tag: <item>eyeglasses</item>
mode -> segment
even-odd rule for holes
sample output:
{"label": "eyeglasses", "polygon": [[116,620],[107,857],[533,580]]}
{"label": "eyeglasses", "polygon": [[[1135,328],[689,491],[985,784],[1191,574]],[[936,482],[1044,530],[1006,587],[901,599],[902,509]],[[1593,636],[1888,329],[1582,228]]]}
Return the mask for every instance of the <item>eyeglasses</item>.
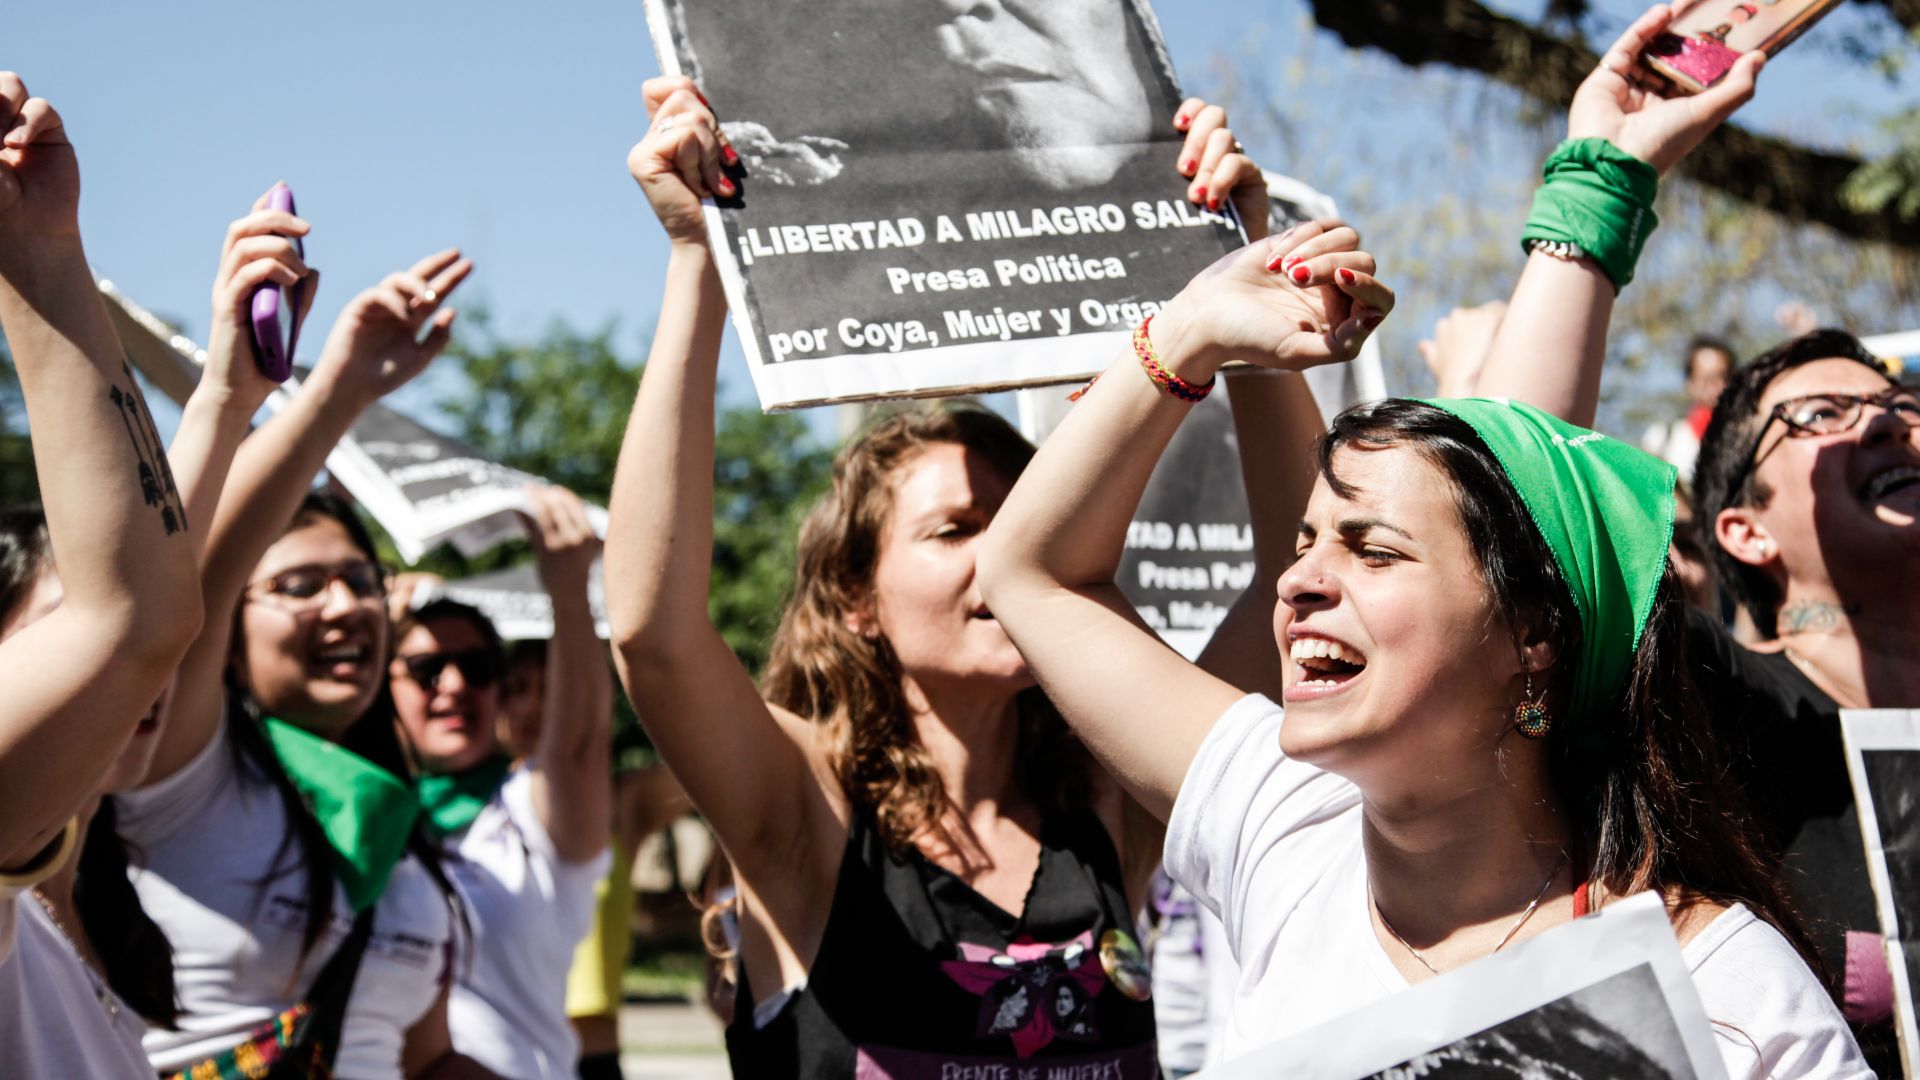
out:
{"label": "eyeglasses", "polygon": [[1865,395],[1830,392],[1796,397],[1775,404],[1757,432],[1743,460],[1743,466],[1727,489],[1729,497],[1738,497],[1756,466],[1761,446],[1773,421],[1778,419],[1787,425],[1786,438],[1806,438],[1841,434],[1857,426],[1864,414],[1864,406],[1871,404],[1897,417],[1910,427],[1920,426],[1920,389],[1895,384],[1878,393]]}
{"label": "eyeglasses", "polygon": [[504,673],[504,664],[496,652],[485,648],[458,651],[419,654],[403,657],[397,657],[412,680],[427,688],[436,687],[446,668],[452,666],[457,669],[468,688],[477,690],[491,687],[497,683]]}
{"label": "eyeglasses", "polygon": [[276,598],[284,606],[297,609],[319,606],[332,582],[338,581],[345,585],[356,601],[383,601],[386,595],[385,574],[377,564],[363,560],[355,560],[329,566],[317,564],[292,567],[248,586],[249,594],[262,593]]}

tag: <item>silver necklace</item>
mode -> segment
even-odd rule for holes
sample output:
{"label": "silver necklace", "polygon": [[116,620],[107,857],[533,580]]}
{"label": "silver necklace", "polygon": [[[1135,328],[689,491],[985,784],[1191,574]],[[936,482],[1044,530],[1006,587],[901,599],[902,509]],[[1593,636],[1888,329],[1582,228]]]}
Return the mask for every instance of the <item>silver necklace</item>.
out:
{"label": "silver necklace", "polygon": [[[1568,861],[1568,857],[1563,850],[1546,880],[1513,925],[1491,952],[1496,953],[1506,946],[1533,915],[1550,887]],[[1435,976],[1441,973],[1401,935],[1378,905],[1369,881],[1368,892],[1370,904],[1391,936],[1416,960]]]}
{"label": "silver necklace", "polygon": [[65,939],[94,988],[97,1001],[110,1020],[117,1020],[119,1012],[117,998],[87,960],[78,940],[61,919],[52,903],[39,888],[30,890],[55,927]]}

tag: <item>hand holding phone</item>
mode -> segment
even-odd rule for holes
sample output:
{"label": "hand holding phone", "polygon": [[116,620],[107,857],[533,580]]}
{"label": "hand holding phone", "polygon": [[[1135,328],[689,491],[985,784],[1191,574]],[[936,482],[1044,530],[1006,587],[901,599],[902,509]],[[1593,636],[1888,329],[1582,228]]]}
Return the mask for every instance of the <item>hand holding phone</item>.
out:
{"label": "hand holding phone", "polygon": [[1668,78],[1685,93],[1700,93],[1722,81],[1742,54],[1760,49],[1773,57],[1839,4],[1841,0],[1698,0],[1681,8],[1666,31],[1650,44],[1642,58],[1648,67]]}
{"label": "hand holding phone", "polygon": [[[255,359],[263,375],[278,383],[290,377],[305,293],[311,278],[304,277],[288,289],[272,283],[263,285],[253,292],[249,305]],[[267,209],[296,214],[292,191],[284,184],[278,184],[268,192]],[[296,252],[304,260],[304,248],[300,237],[288,236]]]}

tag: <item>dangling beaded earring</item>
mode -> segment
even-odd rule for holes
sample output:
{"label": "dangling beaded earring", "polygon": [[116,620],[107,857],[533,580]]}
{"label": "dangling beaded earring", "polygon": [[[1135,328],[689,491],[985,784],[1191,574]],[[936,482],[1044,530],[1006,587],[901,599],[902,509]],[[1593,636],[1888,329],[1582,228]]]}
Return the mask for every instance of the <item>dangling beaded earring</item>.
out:
{"label": "dangling beaded earring", "polygon": [[1515,708],[1515,727],[1522,736],[1531,739],[1542,739],[1550,732],[1552,721],[1543,702],[1534,700],[1531,682],[1531,671],[1526,674],[1524,700]]}

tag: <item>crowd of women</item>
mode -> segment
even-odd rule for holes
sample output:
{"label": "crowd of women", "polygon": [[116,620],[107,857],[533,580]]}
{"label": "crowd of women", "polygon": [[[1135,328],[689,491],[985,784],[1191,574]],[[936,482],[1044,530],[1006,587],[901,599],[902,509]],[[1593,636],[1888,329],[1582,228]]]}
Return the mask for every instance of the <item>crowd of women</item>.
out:
{"label": "crowd of women", "polygon": [[[1221,922],[1238,972],[1221,1052],[1234,1057],[1646,891],[1662,897],[1731,1077],[1895,1076],[1891,981],[1877,939],[1836,719],[1840,707],[1920,705],[1920,402],[1843,331],[1808,334],[1732,372],[1707,425],[1691,482],[1700,544],[1759,633],[1745,644],[1687,601],[1675,569],[1676,471],[1593,431],[1610,314],[1645,241],[1658,179],[1755,92],[1757,53],[1707,94],[1670,100],[1638,81],[1634,59],[1668,16],[1657,7],[1630,28],[1581,87],[1522,236],[1526,267],[1466,397],[1365,403],[1325,424],[1297,370],[1351,359],[1396,305],[1355,231],[1331,221],[1264,236],[1265,190],[1217,107],[1190,100],[1178,113],[1190,191],[1230,193],[1253,234],[1146,323],[1038,452],[993,411],[947,402],[888,412],[846,448],[800,532],[794,588],[757,684],[709,621],[716,374],[726,304],[700,209],[736,160],[701,89],[682,77],[647,83],[648,130],[628,164],[672,243],[658,326],[620,457],[603,560],[616,670],[661,756],[718,839],[730,866],[731,1066],[740,1077],[985,1077],[1040,1064],[1129,1079],[1158,1076],[1155,1015],[1138,920],[1160,867]],[[554,639],[531,667],[539,705],[498,730],[508,655],[486,618],[454,602],[396,605],[357,511],[308,484],[360,412],[419,373],[447,342],[466,259],[432,254],[352,298],[290,406],[249,434],[269,387],[247,353],[247,297],[310,275],[293,242],[307,223],[261,204],[226,232],[207,365],[171,446],[163,448],[88,273],[77,224],[78,163],[55,109],[0,72],[0,317],[27,404],[44,506],[0,517],[0,866],[0,1075],[11,1078],[590,1076],[561,1000],[609,862],[611,677],[586,604],[587,568],[602,551],[578,498],[539,492],[528,526],[555,612]],[[1259,572],[1195,663],[1159,644],[1113,582],[1135,505],[1183,415],[1228,377]]]}

